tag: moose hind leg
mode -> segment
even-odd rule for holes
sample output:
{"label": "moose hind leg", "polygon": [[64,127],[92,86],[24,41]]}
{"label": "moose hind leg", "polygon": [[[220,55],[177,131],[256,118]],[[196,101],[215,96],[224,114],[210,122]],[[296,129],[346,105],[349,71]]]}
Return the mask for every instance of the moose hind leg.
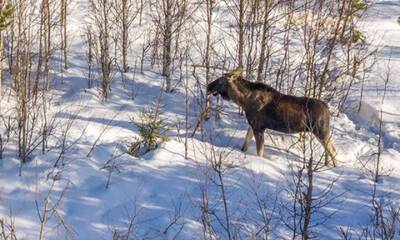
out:
{"label": "moose hind leg", "polygon": [[252,139],[254,135],[253,131],[251,127],[249,127],[246,134],[245,140],[241,149],[243,152],[247,151],[249,145],[251,140]]}
{"label": "moose hind leg", "polygon": [[304,142],[306,139],[306,132],[303,131],[299,133],[299,140],[300,142]]}
{"label": "moose hind leg", "polygon": [[325,165],[328,165],[329,163],[329,157],[332,161],[332,163],[335,168],[337,166],[336,159],[336,150],[331,141],[331,136],[329,135],[321,139],[320,140],[325,150]]}
{"label": "moose hind leg", "polygon": [[264,153],[264,131],[260,131],[258,132],[254,132],[256,143],[257,151],[257,155],[261,157],[263,157]]}
{"label": "moose hind leg", "polygon": [[327,154],[329,155],[332,161],[334,167],[338,166],[337,165],[336,158],[337,153],[335,148],[333,144],[332,145],[331,137],[329,137],[326,142],[326,144],[325,142],[326,148],[325,146]]}

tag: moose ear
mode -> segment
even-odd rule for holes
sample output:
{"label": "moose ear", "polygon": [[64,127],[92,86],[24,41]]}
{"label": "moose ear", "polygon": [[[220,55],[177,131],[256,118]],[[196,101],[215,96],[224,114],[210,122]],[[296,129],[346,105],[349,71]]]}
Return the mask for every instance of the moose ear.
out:
{"label": "moose ear", "polygon": [[237,68],[230,72],[230,80],[235,80],[242,75],[243,70],[242,67],[237,67]]}

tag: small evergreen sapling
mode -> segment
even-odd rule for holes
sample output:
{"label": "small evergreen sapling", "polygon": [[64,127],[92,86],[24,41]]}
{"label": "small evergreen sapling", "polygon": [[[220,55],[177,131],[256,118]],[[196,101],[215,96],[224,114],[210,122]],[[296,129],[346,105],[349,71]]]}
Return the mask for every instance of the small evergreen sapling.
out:
{"label": "small evergreen sapling", "polygon": [[134,141],[128,145],[127,150],[129,154],[137,157],[157,148],[161,142],[169,141],[169,137],[166,135],[169,129],[169,125],[166,123],[165,119],[160,116],[157,108],[152,108],[150,109],[143,109],[140,113],[140,122],[135,122],[133,117],[131,120],[132,124],[139,130],[140,137],[135,137]]}

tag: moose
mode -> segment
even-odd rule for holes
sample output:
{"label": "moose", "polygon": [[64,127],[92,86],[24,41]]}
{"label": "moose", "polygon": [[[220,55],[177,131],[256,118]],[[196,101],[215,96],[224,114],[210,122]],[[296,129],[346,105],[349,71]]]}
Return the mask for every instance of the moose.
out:
{"label": "moose", "polygon": [[310,131],[321,143],[325,150],[325,165],[329,165],[329,156],[336,167],[336,151],[331,141],[330,126],[330,112],[326,103],[316,99],[308,97],[300,97],[283,94],[266,84],[259,82],[252,82],[242,78],[242,68],[239,67],[234,70],[213,81],[207,85],[207,95],[211,94],[215,96],[219,95],[225,100],[231,100],[243,109],[248,122],[250,126],[247,132],[243,146],[241,151],[246,151],[251,140],[254,135],[256,142],[257,155],[263,158],[264,152],[264,130],[268,129],[290,134],[295,133],[303,134]]}

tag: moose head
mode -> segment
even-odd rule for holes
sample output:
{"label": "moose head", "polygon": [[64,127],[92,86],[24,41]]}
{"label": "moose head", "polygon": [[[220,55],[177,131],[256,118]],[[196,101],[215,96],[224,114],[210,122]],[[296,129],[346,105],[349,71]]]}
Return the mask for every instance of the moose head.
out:
{"label": "moose head", "polygon": [[231,100],[231,98],[229,95],[229,90],[228,92],[229,87],[232,83],[234,81],[239,77],[242,75],[242,69],[243,68],[239,67],[234,70],[228,73],[223,74],[223,76],[208,84],[207,87],[207,95],[213,94],[211,95],[217,96],[219,93],[223,99],[227,100]]}

